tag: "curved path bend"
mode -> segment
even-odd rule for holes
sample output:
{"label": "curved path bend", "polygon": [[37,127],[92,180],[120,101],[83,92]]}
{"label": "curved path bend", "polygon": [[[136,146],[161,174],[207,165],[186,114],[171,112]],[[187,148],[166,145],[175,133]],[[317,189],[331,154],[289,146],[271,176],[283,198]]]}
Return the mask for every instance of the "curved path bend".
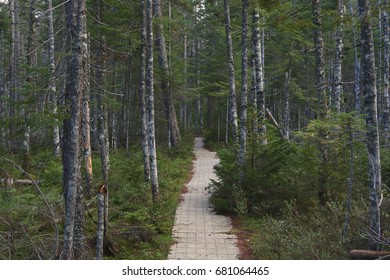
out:
{"label": "curved path bend", "polygon": [[194,162],[194,174],[190,182],[187,184],[188,192],[182,195],[182,201],[176,211],[175,222],[172,233],[176,243],[171,248],[167,259],[176,260],[180,259],[189,260],[215,260],[238,259],[239,255],[239,250],[237,246],[237,237],[231,233],[232,228],[230,218],[215,214],[209,202],[209,195],[207,188],[211,179],[217,178],[214,172],[213,168],[219,161],[215,153],[207,150],[203,148],[204,145],[203,138],[195,138],[195,151],[196,159]]}

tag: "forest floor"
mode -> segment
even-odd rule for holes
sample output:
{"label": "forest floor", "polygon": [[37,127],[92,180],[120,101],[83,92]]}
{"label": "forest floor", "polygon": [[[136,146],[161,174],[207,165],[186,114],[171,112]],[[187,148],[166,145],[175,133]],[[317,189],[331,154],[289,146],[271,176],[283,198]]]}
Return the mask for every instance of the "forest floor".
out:
{"label": "forest floor", "polygon": [[210,152],[204,148],[203,138],[195,138],[195,154],[196,158],[194,164],[193,177],[186,186],[186,191],[182,195],[182,200],[176,211],[175,222],[173,229],[173,235],[175,242],[172,246],[167,259],[240,259],[240,254],[239,243],[236,234],[232,234],[232,223],[229,217],[218,215],[214,212],[209,201],[209,195],[208,186],[211,180],[216,180],[216,176],[212,168],[219,162],[215,152]]}

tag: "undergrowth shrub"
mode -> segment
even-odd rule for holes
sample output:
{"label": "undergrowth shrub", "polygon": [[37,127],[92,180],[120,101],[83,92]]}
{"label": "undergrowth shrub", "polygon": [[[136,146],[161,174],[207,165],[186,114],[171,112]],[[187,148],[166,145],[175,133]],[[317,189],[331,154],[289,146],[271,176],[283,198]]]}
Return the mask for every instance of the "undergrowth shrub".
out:
{"label": "undergrowth shrub", "polygon": [[[256,259],[347,259],[349,251],[357,246],[366,246],[367,241],[364,237],[364,232],[362,225],[366,225],[365,213],[359,205],[357,201],[351,212],[351,221],[349,227],[349,234],[343,239],[345,212],[344,205],[332,202],[327,204],[325,208],[317,203],[313,203],[304,213],[298,210],[295,204],[291,203],[287,204],[280,218],[270,216],[266,216],[260,219],[256,219],[256,232],[253,233],[250,242]],[[247,220],[247,223],[253,223],[253,221]]]}
{"label": "undergrowth shrub", "polygon": [[[256,258],[285,259],[346,259],[350,249],[366,249],[369,237],[367,219],[369,215],[368,180],[368,163],[366,147],[364,143],[364,122],[361,118],[346,114],[336,114],[323,121],[313,120],[301,132],[292,132],[292,139],[288,141],[284,140],[276,129],[267,126],[267,144],[263,145],[249,137],[246,161],[242,167],[238,164],[237,147],[230,147],[217,150],[221,161],[215,168],[218,178],[210,184],[211,200],[216,210],[222,213],[237,214],[244,220],[250,220],[258,225],[257,231],[252,232],[252,245]],[[384,239],[389,235],[389,209],[387,185],[390,180],[390,153],[385,149],[382,155],[382,171],[385,202],[382,208],[382,226]],[[345,221],[348,192],[351,187],[352,192],[349,230],[348,238],[342,238]],[[325,201],[320,199],[320,191],[324,191]],[[326,150],[326,157],[321,157],[320,152]]]}
{"label": "undergrowth shrub", "polygon": [[[218,154],[221,161],[215,168],[218,178],[210,186],[212,194],[212,201],[217,211],[224,212],[233,212],[241,207],[237,206],[245,203],[247,212],[263,215],[279,215],[285,206],[286,201],[295,201],[298,207],[304,209],[310,205],[312,200],[318,198],[320,189],[326,189],[326,197],[328,201],[345,201],[348,189],[348,179],[350,175],[350,170],[353,170],[353,178],[354,196],[365,195],[367,176],[367,159],[365,146],[356,139],[353,144],[354,159],[351,166],[349,132],[344,126],[339,124],[339,118],[335,118],[324,123],[316,121],[308,125],[305,131],[296,133],[292,141],[287,141],[281,138],[277,130],[269,128],[267,136],[267,144],[263,145],[253,141],[248,143],[246,162],[243,168],[239,166],[237,156],[237,148],[219,149]],[[326,145],[327,155],[327,161],[321,161],[319,144]],[[321,139],[318,131],[326,129],[329,133],[326,139]],[[320,186],[320,174],[326,174],[324,185]],[[359,130],[354,127],[354,133]]]}
{"label": "undergrowth shrub", "polygon": [[[150,186],[144,179],[141,149],[137,146],[131,147],[129,151],[120,149],[110,156],[109,188],[108,237],[112,255],[104,257],[115,259],[166,259],[172,240],[171,233],[176,207],[180,200],[180,192],[187,179],[192,162],[193,138],[185,137],[180,148],[165,149],[159,146],[158,153],[158,161],[161,202],[157,205],[153,205]],[[16,185],[10,190],[0,185],[0,259],[48,259],[59,255],[63,241],[63,231],[64,205],[62,183],[62,168],[61,159],[53,157],[51,151],[37,148],[32,151],[32,168],[30,176],[39,181],[39,186],[43,196],[31,185]],[[94,187],[92,196],[85,195],[85,257],[92,260],[95,255],[97,220],[97,211],[96,190],[102,181],[100,160],[98,154],[94,152],[93,157]],[[0,165],[4,173],[10,174],[15,178],[20,178],[21,172],[10,163],[1,160]],[[51,216],[43,198],[50,204],[54,213],[54,219]],[[16,163],[21,162],[20,158],[7,155]],[[58,245],[58,252],[53,252],[54,244]],[[54,226],[54,220],[57,226],[58,234]]]}

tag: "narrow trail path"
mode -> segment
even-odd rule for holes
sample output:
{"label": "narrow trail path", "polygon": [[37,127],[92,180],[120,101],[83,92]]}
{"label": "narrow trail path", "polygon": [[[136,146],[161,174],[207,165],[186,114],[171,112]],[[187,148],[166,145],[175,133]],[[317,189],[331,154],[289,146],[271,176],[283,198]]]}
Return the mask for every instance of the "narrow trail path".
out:
{"label": "narrow trail path", "polygon": [[203,260],[207,260],[212,259],[216,260],[233,259],[238,259],[239,255],[239,250],[237,246],[237,238],[234,234],[230,234],[232,228],[230,218],[216,214],[212,211],[212,207],[209,203],[209,193],[206,189],[211,179],[216,179],[213,168],[219,161],[214,152],[211,152],[203,148],[204,145],[203,138],[195,138],[195,151],[196,159],[194,163],[194,174],[190,182],[187,184],[188,192],[183,195],[183,199],[176,211],[175,222],[173,229],[173,236],[177,242],[171,248],[168,259]]}

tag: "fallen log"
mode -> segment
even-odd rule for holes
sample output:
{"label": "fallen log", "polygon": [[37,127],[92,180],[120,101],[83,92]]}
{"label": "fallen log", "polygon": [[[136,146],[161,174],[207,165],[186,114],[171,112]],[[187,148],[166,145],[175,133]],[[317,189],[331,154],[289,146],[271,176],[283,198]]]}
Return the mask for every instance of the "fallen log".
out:
{"label": "fallen log", "polygon": [[40,182],[39,180],[23,179],[13,179],[12,177],[8,177],[4,179],[0,179],[0,183],[5,183],[6,188],[9,189],[13,188],[15,184],[16,185],[30,185],[39,184]]}
{"label": "fallen log", "polygon": [[388,251],[382,251],[364,250],[351,250],[349,254],[350,259],[355,260],[366,260],[385,259],[390,259],[390,252]]}

